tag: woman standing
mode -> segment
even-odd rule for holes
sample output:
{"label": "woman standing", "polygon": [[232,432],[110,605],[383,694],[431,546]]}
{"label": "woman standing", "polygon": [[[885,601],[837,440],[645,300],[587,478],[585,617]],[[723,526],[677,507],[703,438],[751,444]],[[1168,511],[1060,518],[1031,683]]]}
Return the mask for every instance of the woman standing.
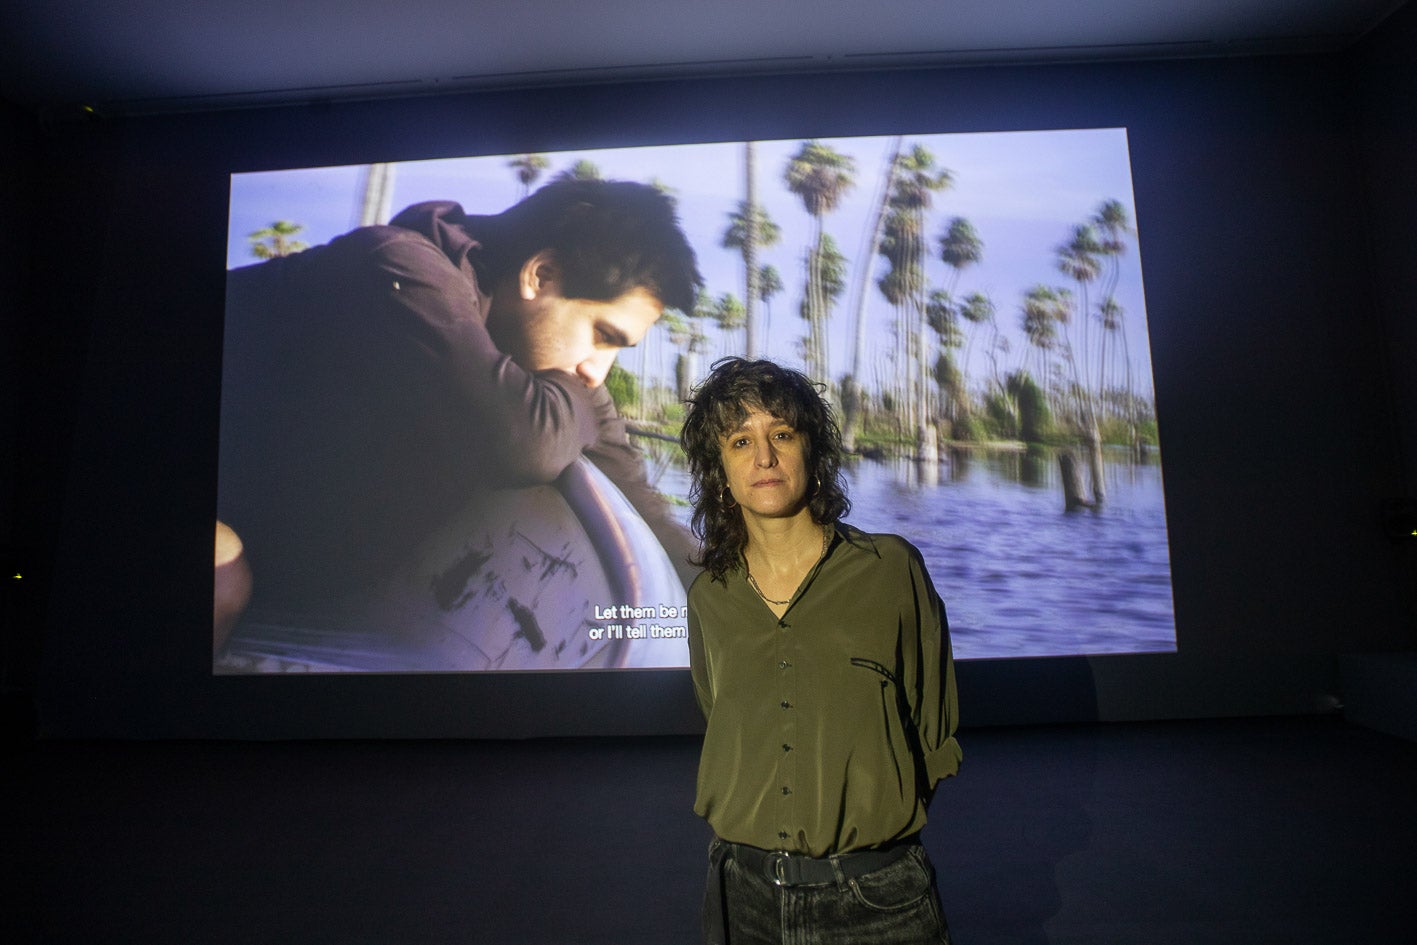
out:
{"label": "woman standing", "polygon": [[841,438],[830,409],[808,377],[767,361],[721,360],[691,399],[681,435],[693,479],[694,529],[704,542],[701,573],[689,592],[688,628],[695,693],[707,720],[694,809],[715,831],[705,903],[705,942],[731,945],[949,942],[930,863],[918,837],[935,784],[958,771],[957,702],[945,612],[916,549],[898,536],[865,534],[839,521],[851,506],[840,481]]}

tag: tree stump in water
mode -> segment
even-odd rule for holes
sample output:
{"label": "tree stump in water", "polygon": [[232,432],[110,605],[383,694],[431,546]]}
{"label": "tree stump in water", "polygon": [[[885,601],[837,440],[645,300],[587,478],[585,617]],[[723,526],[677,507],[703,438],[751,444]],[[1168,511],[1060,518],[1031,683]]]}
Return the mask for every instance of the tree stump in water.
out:
{"label": "tree stump in water", "polygon": [[1063,450],[1058,453],[1058,458],[1065,500],[1065,511],[1070,512],[1085,508],[1094,508],[1095,504],[1087,499],[1083,487],[1076,458],[1070,450]]}

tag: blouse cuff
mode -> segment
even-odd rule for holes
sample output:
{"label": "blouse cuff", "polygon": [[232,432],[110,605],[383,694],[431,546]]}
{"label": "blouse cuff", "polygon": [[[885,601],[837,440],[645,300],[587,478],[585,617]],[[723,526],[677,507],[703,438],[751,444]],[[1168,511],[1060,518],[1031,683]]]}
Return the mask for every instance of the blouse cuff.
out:
{"label": "blouse cuff", "polygon": [[929,781],[932,786],[942,779],[956,775],[959,769],[962,758],[962,751],[956,739],[952,736],[926,756],[926,768]]}

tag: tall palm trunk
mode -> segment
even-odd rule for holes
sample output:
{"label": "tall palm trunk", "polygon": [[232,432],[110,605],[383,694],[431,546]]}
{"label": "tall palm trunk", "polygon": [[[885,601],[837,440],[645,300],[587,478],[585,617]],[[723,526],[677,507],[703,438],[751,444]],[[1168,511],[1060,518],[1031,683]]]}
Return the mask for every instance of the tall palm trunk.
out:
{"label": "tall palm trunk", "polygon": [[929,326],[926,316],[924,296],[925,292],[923,240],[923,209],[912,210],[911,243],[909,250],[914,265],[919,271],[918,285],[912,287],[910,302],[912,310],[916,343],[916,383],[914,392],[916,423],[915,432],[917,456],[923,459],[932,460],[937,458],[930,393],[932,374],[930,362]]}
{"label": "tall palm trunk", "polygon": [[858,279],[855,303],[855,327],[850,382],[856,388],[848,395],[843,391],[845,406],[842,433],[843,446],[849,452],[855,450],[855,439],[861,422],[864,405],[865,387],[863,381],[864,360],[867,334],[866,301],[871,280],[870,273],[872,264],[879,250],[887,213],[889,199],[893,189],[904,136],[896,136],[887,159],[886,168],[876,204],[877,208],[866,252],[859,257],[863,261]]}
{"label": "tall palm trunk", "polygon": [[826,384],[830,382],[825,336],[826,308],[825,269],[826,256],[824,218],[820,215],[814,215],[814,246],[809,255],[808,298],[808,356],[809,372],[814,380]]}
{"label": "tall palm trunk", "polygon": [[1081,369],[1072,344],[1069,331],[1065,325],[1063,333],[1066,359],[1071,376],[1078,419],[1082,429],[1082,437],[1087,450],[1093,505],[1099,508],[1105,501],[1107,492],[1101,445],[1100,425],[1097,418],[1096,399],[1086,386],[1085,364]]}
{"label": "tall palm trunk", "polygon": [[744,327],[746,339],[745,352],[749,360],[759,357],[759,338],[757,308],[760,294],[757,252],[759,236],[757,231],[758,217],[758,206],[756,197],[755,142],[744,142],[745,199],[748,209],[748,224],[742,253],[746,269]]}
{"label": "tall palm trunk", "polygon": [[369,164],[365,172],[359,212],[359,227],[386,224],[391,217],[392,194],[395,166],[388,163]]}

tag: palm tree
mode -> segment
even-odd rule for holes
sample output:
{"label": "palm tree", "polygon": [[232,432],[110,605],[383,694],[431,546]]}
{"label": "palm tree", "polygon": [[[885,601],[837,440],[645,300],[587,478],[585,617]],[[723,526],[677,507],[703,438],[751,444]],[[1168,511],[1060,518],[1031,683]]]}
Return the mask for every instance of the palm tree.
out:
{"label": "palm tree", "polygon": [[990,324],[992,331],[990,342],[985,352],[991,363],[991,377],[997,390],[1002,390],[1004,386],[1000,370],[999,359],[1000,355],[1008,356],[1012,349],[1012,345],[1008,337],[1002,333],[998,326],[996,318],[991,315]]}
{"label": "palm tree", "polygon": [[984,244],[970,221],[961,217],[955,217],[950,220],[945,232],[940,238],[940,259],[954,270],[954,277],[956,281],[964,268],[980,262]]}
{"label": "palm tree", "polygon": [[[975,292],[967,296],[960,305],[958,311],[960,316],[970,324],[966,345],[963,369],[967,377],[974,343],[978,327],[982,324],[990,324],[993,330],[991,339],[990,352],[997,351],[996,343],[1001,336],[995,320],[995,306],[991,299],[983,293]],[[993,362],[997,370],[997,361]]]}
{"label": "palm tree", "polygon": [[893,388],[893,400],[899,424],[899,411],[904,410],[905,429],[917,431],[923,421],[917,414],[919,402],[912,392],[916,389],[915,374],[917,367],[916,346],[919,340],[912,328],[914,321],[911,310],[912,301],[924,290],[924,275],[920,265],[919,232],[913,228],[911,217],[893,206],[886,219],[878,251],[888,262],[889,268],[877,282],[877,287],[894,310],[895,350],[893,358],[896,366]]}
{"label": "palm tree", "polygon": [[[824,234],[820,244],[811,250],[815,257],[811,266],[817,272],[817,290],[825,310],[829,311],[846,287],[847,261],[839,250],[835,241],[829,234]],[[825,333],[811,331],[808,297],[803,297],[799,312],[802,319],[809,322],[809,333],[800,340],[803,360],[807,365],[820,364],[824,371],[829,362],[825,345],[826,340]],[[813,375],[826,383],[825,375]]]}
{"label": "palm tree", "polygon": [[526,153],[513,158],[507,162],[507,166],[513,169],[521,186],[521,195],[524,199],[530,192],[533,185],[550,165],[550,160],[543,154]]}
{"label": "palm tree", "polygon": [[1078,421],[1083,439],[1087,446],[1093,493],[1093,502],[1098,506],[1104,501],[1106,490],[1102,460],[1100,427],[1098,419],[1098,401],[1101,391],[1094,392],[1087,387],[1090,373],[1087,362],[1090,353],[1089,336],[1089,286],[1101,274],[1103,246],[1099,240],[1096,227],[1090,222],[1075,226],[1070,240],[1057,248],[1057,268],[1075,280],[1079,288],[1081,303],[1079,309],[1082,325],[1081,358],[1076,357],[1070,340],[1064,332],[1065,353],[1072,375],[1072,384],[1078,404]]}
{"label": "palm tree", "polygon": [[819,381],[830,382],[830,376],[826,337],[826,323],[829,316],[829,298],[824,285],[828,261],[824,217],[838,206],[841,199],[854,184],[855,161],[816,140],[804,142],[785,168],[784,179],[789,191],[798,196],[813,222],[813,240],[806,257],[807,270],[803,308],[809,324],[808,372]]}
{"label": "palm tree", "polygon": [[[942,401],[945,405],[945,417],[953,423],[966,417],[966,402],[965,379],[950,353],[950,349],[944,348],[938,353],[932,372],[932,380],[940,392]],[[963,432],[957,427],[953,435],[957,438],[963,438]]]}
{"label": "palm tree", "polygon": [[946,348],[956,348],[962,345],[963,339],[958,322],[958,317],[961,313],[961,307],[955,304],[947,291],[936,289],[931,291],[925,307],[927,322],[938,338],[940,346]]}
{"label": "palm tree", "polygon": [[723,248],[739,250],[744,262],[745,280],[745,297],[746,357],[753,358],[758,357],[758,344],[757,305],[761,296],[758,282],[762,276],[757,261],[757,253],[760,248],[777,244],[782,233],[762,205],[756,202],[752,195],[754,191],[752,161],[750,156],[747,160],[749,198],[739,202],[736,210],[729,214],[729,225],[722,238]]}
{"label": "palm tree", "polygon": [[688,313],[667,310],[661,321],[670,320],[666,326],[671,343],[682,350],[675,361],[675,388],[678,399],[687,400],[692,392],[692,388],[699,378],[699,356],[703,351],[708,340],[701,327],[702,320],[713,315],[715,304],[705,289],[699,288],[693,311]]}
{"label": "palm tree", "polygon": [[[1125,311],[1114,295],[1107,295],[1098,304],[1097,313],[1102,330],[1099,337],[1099,365],[1097,374],[1099,392],[1105,392],[1108,388],[1106,380],[1109,373],[1114,379],[1118,372],[1114,369],[1109,372],[1109,361],[1115,361],[1117,356],[1115,347],[1109,352],[1107,339],[1121,332],[1124,321]],[[1126,372],[1127,392],[1130,395],[1130,373],[1129,368]]]}
{"label": "palm tree", "polygon": [[553,179],[558,180],[598,181],[604,179],[599,167],[593,162],[587,159],[579,159],[570,168],[560,171]]}
{"label": "palm tree", "polygon": [[[1058,270],[1074,279],[1077,284],[1081,300],[1079,311],[1085,317],[1090,313],[1089,287],[1100,275],[1102,267],[1101,256],[1103,247],[1099,240],[1096,228],[1089,222],[1074,227],[1070,240],[1056,248]],[[1088,378],[1087,361],[1090,354],[1088,318],[1084,317],[1082,323],[1082,378]]]}
{"label": "palm tree", "polygon": [[[678,349],[687,342],[690,333],[687,316],[681,309],[667,307],[646,337],[652,344],[654,356],[652,361],[656,382],[651,388],[655,412],[662,420],[666,394],[674,401],[682,401],[676,380],[680,370]],[[673,363],[666,368],[666,358],[671,352],[674,356]],[[644,344],[647,359],[651,344]],[[667,339],[668,347],[663,344]]]}
{"label": "palm tree", "polygon": [[[1101,233],[1101,250],[1104,255],[1115,259],[1125,248],[1123,237],[1131,232],[1129,216],[1124,205],[1116,199],[1109,199],[1100,204],[1091,221]],[[1115,288],[1114,280],[1111,288]]]}
{"label": "palm tree", "polygon": [[[1115,298],[1116,289],[1120,280],[1121,258],[1126,249],[1125,236],[1131,233],[1130,218],[1124,205],[1119,200],[1109,199],[1100,204],[1091,221],[1099,235],[1099,254],[1102,258],[1103,271],[1101,290],[1102,297],[1098,312],[1103,329],[1100,345],[1103,354],[1098,360],[1106,362],[1105,350],[1109,336],[1119,334],[1124,369],[1125,411],[1133,447],[1137,448],[1133,388],[1132,367],[1124,313]],[[1099,367],[1099,389],[1103,388],[1105,364]]]}
{"label": "palm tree", "polygon": [[[948,291],[951,296],[955,295],[961,273],[969,266],[976,264],[982,259],[983,243],[971,223],[963,217],[954,217],[949,222],[939,241],[941,259],[952,271]],[[967,381],[969,373],[975,329],[988,316],[978,307],[968,312],[963,305],[959,312],[971,325],[961,369]]]}
{"label": "palm tree", "polygon": [[[867,320],[866,316],[869,272],[864,270],[856,280],[855,327],[850,373],[845,379],[843,394],[842,444],[845,450],[854,452],[856,436],[866,402],[864,385],[862,380],[867,339]],[[866,261],[866,270],[879,250],[883,234],[903,142],[903,136],[895,136],[886,160],[875,204],[876,211],[862,259]]]}
{"label": "palm tree", "polygon": [[780,273],[776,267],[767,263],[760,268],[757,285],[758,291],[758,298],[762,301],[764,308],[764,325],[763,336],[770,341],[771,335],[771,299],[781,292],[785,287]]}
{"label": "palm tree", "polygon": [[920,270],[920,286],[912,286],[911,305],[916,315],[917,361],[917,413],[921,426],[917,439],[923,441],[924,426],[929,424],[930,354],[924,301],[923,250],[924,214],[933,204],[933,193],[946,189],[953,184],[952,172],[936,166],[933,154],[923,146],[918,144],[900,159],[901,166],[892,200],[893,208],[911,219],[908,231],[911,238],[901,246],[912,254],[911,268]]}
{"label": "palm tree", "polygon": [[247,235],[252,255],[263,260],[291,255],[309,248],[306,242],[289,239],[304,229],[305,225],[283,220],[278,220],[263,228]]}
{"label": "palm tree", "polygon": [[722,342],[719,355],[729,355],[731,346],[728,339],[728,333],[746,327],[746,306],[732,293],[724,293],[714,302],[711,312],[711,316],[718,326]]}
{"label": "palm tree", "polygon": [[924,214],[933,204],[933,194],[949,187],[953,181],[952,173],[936,165],[934,155],[922,145],[918,144],[897,159],[897,168],[879,252],[891,263],[891,269],[882,281],[882,291],[897,309],[899,339],[905,342],[902,363],[911,363],[907,373],[914,382],[907,398],[909,423],[913,426],[920,455],[930,458],[933,427],[930,416],[930,394],[933,371],[926,310],[924,266]]}
{"label": "palm tree", "polygon": [[956,305],[947,291],[936,289],[931,291],[925,306],[926,321],[936,337],[939,350],[931,376],[939,393],[944,416],[952,422],[967,416],[970,410],[967,395],[965,375],[961,372],[950,351],[962,347],[964,339],[959,326],[960,307]]}
{"label": "palm tree", "polygon": [[1021,308],[1022,326],[1026,339],[1039,355],[1041,369],[1038,374],[1046,379],[1051,373],[1052,353],[1058,346],[1059,333],[1058,326],[1067,322],[1071,304],[1069,293],[1065,290],[1037,283],[1027,291]]}

